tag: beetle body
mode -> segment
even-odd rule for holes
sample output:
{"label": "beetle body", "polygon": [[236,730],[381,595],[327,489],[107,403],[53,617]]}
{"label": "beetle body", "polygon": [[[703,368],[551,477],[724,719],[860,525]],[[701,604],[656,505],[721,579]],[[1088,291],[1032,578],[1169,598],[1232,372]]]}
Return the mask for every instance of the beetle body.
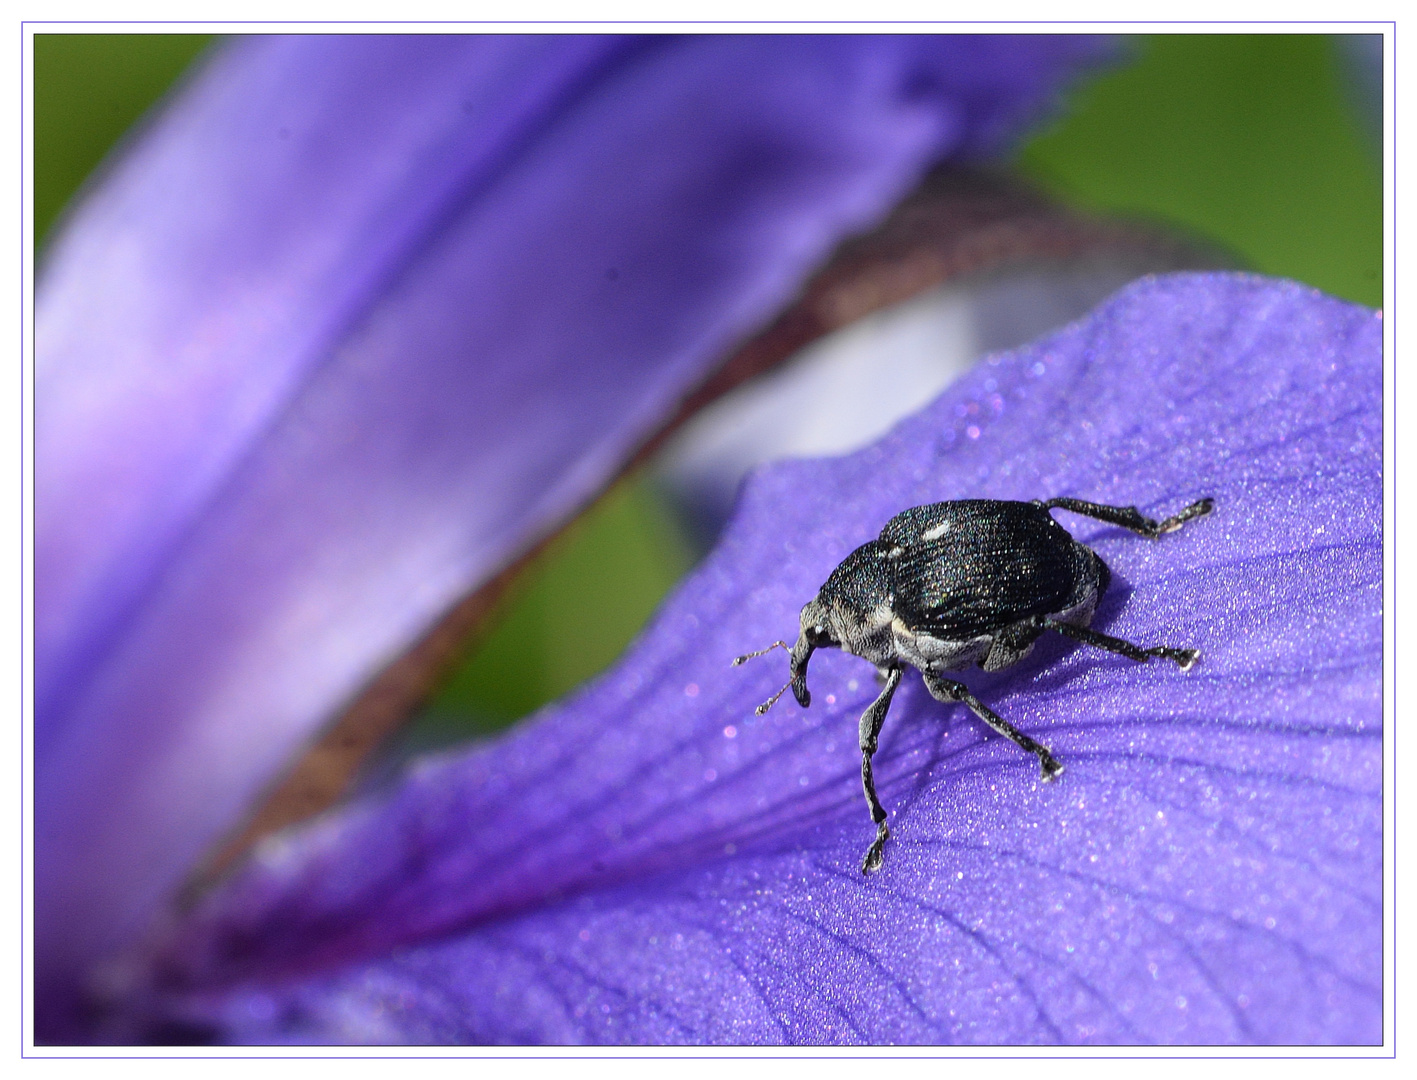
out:
{"label": "beetle body", "polygon": [[1106,565],[1093,551],[1073,539],[1039,503],[964,500],[914,508],[892,518],[878,538],[856,549],[830,576],[815,599],[802,609],[801,629],[822,644],[832,643],[881,667],[903,661],[923,671],[958,671],[977,665],[990,672],[1006,668],[1027,655],[1039,633],[1032,620],[1047,615],[1072,625],[1087,626],[1111,578]]}
{"label": "beetle body", "polygon": [[[940,701],[965,703],[984,722],[1039,759],[1044,781],[1064,771],[1049,750],[1006,722],[945,673],[978,666],[989,672],[1004,669],[1027,656],[1040,634],[1050,630],[1139,661],[1164,657],[1189,670],[1199,652],[1163,646],[1144,648],[1090,629],[1091,620],[1112,576],[1097,553],[1074,539],[1049,513],[1058,507],[1121,526],[1153,539],[1211,511],[1214,502],[1206,498],[1159,522],[1143,517],[1135,507],[1116,507],[1063,498],[1046,501],[957,500],[907,509],[890,520],[877,538],[852,551],[800,612],[800,635],[791,650],[789,686],[803,708],[811,704],[806,679],[808,661],[816,648],[837,647],[866,659],[878,668],[885,687],[860,720],[863,786],[878,833],[862,868],[867,872],[879,868],[889,830],[874,785],[871,762],[881,726],[905,665],[919,669],[931,694]],[[788,687],[758,709],[763,713]],[[766,651],[737,658],[735,664]]]}

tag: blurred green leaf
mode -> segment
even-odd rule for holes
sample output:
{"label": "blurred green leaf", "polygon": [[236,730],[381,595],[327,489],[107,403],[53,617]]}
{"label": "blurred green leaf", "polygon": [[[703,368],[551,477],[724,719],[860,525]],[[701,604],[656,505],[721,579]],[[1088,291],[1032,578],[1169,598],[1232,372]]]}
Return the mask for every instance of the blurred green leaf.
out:
{"label": "blurred green leaf", "polygon": [[430,705],[424,724],[431,727],[457,726],[491,731],[558,697],[609,665],[641,628],[667,592],[689,568],[693,560],[688,542],[648,483],[637,477],[618,483],[535,560],[492,622],[492,631],[478,643]]}
{"label": "blurred green leaf", "polygon": [[34,203],[36,250],[40,248],[61,210],[123,134],[156,102],[214,37],[210,35],[141,34],[37,34],[34,41]]}
{"label": "blurred green leaf", "polygon": [[1018,166],[1058,199],[1092,210],[1160,219],[1222,243],[1258,272],[1300,280],[1330,293],[1376,307],[1382,304],[1382,193],[1379,169],[1343,85],[1334,39],[1325,35],[1170,35],[1141,39],[1137,61],[1079,89],[1065,118],[1023,147]]}

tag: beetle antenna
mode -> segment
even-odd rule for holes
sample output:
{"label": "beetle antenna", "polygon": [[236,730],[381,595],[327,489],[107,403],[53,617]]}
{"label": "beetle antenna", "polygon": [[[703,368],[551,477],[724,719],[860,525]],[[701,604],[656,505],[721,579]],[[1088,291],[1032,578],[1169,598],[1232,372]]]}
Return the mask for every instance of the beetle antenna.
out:
{"label": "beetle antenna", "polygon": [[790,681],[768,700],[755,709],[755,715],[761,716],[765,714],[783,695],[791,685]]}
{"label": "beetle antenna", "polygon": [[[731,666],[738,666],[750,659],[770,652],[776,649],[781,648],[790,652],[790,647],[783,641],[779,640],[774,642],[768,647],[736,657]],[[769,699],[755,709],[755,715],[762,716],[775,704],[792,685],[790,681]]]}
{"label": "beetle antenna", "polygon": [[733,661],[731,666],[738,666],[755,657],[763,655],[775,649],[780,648],[791,651],[789,647],[783,640],[773,642],[769,647],[736,657]]}

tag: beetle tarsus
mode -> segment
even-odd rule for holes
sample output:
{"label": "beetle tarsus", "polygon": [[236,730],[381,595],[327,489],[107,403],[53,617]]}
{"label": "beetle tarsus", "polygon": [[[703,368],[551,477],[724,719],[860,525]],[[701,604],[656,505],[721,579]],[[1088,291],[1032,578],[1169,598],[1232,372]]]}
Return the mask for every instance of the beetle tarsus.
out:
{"label": "beetle tarsus", "polygon": [[1177,531],[1186,522],[1207,515],[1214,510],[1214,499],[1208,497],[1197,501],[1184,509],[1177,514],[1162,521],[1157,528],[1160,533],[1167,533]]}
{"label": "beetle tarsus", "polygon": [[884,845],[890,834],[889,829],[885,821],[880,821],[878,825],[877,837],[868,850],[864,859],[862,867],[862,874],[870,874],[880,869],[883,864],[883,853]]}
{"label": "beetle tarsus", "polygon": [[1145,650],[1152,657],[1168,659],[1174,662],[1183,671],[1187,671],[1194,665],[1200,654],[1199,649],[1185,648],[1158,647]]}

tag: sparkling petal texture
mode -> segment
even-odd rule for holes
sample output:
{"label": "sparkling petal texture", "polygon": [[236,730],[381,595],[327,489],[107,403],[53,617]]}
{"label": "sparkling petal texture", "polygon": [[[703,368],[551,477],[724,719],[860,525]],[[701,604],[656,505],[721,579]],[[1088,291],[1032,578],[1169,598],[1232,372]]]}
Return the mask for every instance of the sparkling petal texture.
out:
{"label": "sparkling petal texture", "polygon": [[[1381,1040],[1381,319],[1295,284],[1238,274],[1143,278],[1085,320],[1029,347],[993,357],[877,444],[849,457],[781,463],[754,475],[725,538],[612,673],[508,736],[459,754],[424,761],[391,789],[264,847],[255,863],[202,907],[164,952],[152,997],[157,1013],[232,1041],[978,1043],[1367,1043]],[[752,711],[786,676],[781,654],[730,670],[733,655],[795,632],[797,612],[840,559],[903,507],[957,497],[1035,498],[1064,494],[1167,514],[1206,494],[1216,512],[1154,542],[1060,511],[1056,516],[1108,561],[1116,577],[1094,626],[1139,643],[1199,646],[1203,658],[1189,673],[1048,639],[1016,670],[965,678],[1000,713],[1049,745],[1068,768],[1055,784],[1040,784],[1036,761],[907,677],[885,726],[875,774],[894,829],[881,873],[863,878],[859,861],[873,834],[860,789],[856,719],[877,690],[868,664],[833,650],[815,656],[810,710],[785,699],[761,719]]]}
{"label": "sparkling petal texture", "polygon": [[773,314],[842,234],[870,225],[937,159],[989,151],[1047,104],[1063,78],[1105,50],[1096,39],[941,37],[442,37],[380,36],[243,39],[217,55],[88,197],[49,256],[37,298],[36,515],[36,947],[40,993],[68,994],[91,965],[140,935],[203,849],[226,829],[317,726],[451,604],[596,493],[733,342]]}

